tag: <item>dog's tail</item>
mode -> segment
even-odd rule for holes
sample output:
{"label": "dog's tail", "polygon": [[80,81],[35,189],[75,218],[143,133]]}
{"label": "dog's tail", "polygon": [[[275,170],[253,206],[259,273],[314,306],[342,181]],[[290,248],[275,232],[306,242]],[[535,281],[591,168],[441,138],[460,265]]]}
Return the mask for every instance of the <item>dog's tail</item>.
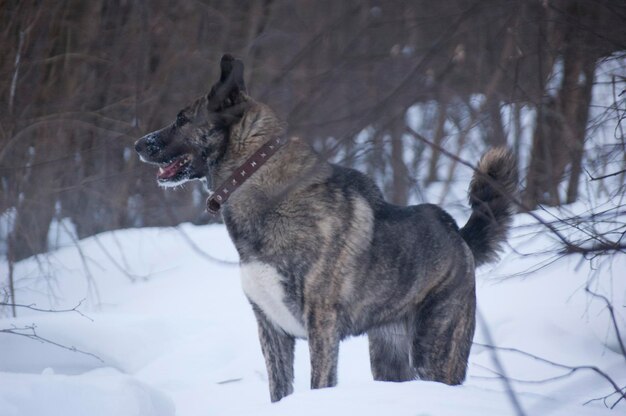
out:
{"label": "dog's tail", "polygon": [[506,148],[494,148],[485,153],[481,159],[471,181],[469,189],[469,201],[472,209],[472,213],[467,223],[460,231],[461,235],[470,248],[474,256],[476,266],[478,266],[497,259],[497,254],[506,239],[514,210],[512,200],[515,196],[517,185],[517,168],[514,156]]}

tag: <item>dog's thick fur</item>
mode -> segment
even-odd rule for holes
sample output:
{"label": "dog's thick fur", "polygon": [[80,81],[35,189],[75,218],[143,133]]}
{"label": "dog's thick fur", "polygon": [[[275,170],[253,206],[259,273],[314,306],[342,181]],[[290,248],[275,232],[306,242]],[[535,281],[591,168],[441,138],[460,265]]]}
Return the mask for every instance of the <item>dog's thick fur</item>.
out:
{"label": "dog's thick fur", "polygon": [[[375,380],[403,381],[417,378],[455,384],[463,382],[475,324],[475,267],[494,258],[505,238],[512,212],[508,197],[516,187],[516,169],[513,157],[503,149],[490,150],[481,160],[470,187],[469,197],[473,212],[467,224],[460,231],[452,217],[433,204],[404,207],[388,204],[372,180],[356,170],[333,165],[321,159],[303,139],[291,138],[279,151],[238,189],[222,208],[223,219],[240,256],[243,287],[258,321],[259,336],[268,371],[271,400],[276,401],[292,392],[295,337],[308,339],[311,361],[311,385],[314,389],[336,385],[339,342],[348,336],[368,333],[371,370]],[[143,161],[161,166],[157,179],[163,185],[175,185],[191,179],[204,179],[209,189],[215,189],[266,141],[284,134],[284,126],[269,108],[246,95],[243,79],[243,63],[226,54],[221,61],[221,76],[210,92],[181,111],[173,124],[139,139],[135,146]]]}

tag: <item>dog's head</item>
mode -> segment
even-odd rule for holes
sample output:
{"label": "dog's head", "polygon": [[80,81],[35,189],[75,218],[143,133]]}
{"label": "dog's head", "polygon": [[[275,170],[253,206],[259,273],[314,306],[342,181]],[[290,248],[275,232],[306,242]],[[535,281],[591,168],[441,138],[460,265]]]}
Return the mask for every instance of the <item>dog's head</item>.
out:
{"label": "dog's head", "polygon": [[211,165],[218,162],[224,155],[228,142],[231,126],[239,121],[249,104],[249,99],[245,92],[243,77],[243,63],[229,55],[224,55],[221,60],[221,73],[219,81],[214,85],[208,95],[202,96],[180,111],[173,123],[157,131],[147,134],[134,144],[141,161],[159,166],[157,180],[161,186],[175,186],[190,180],[205,178]]}

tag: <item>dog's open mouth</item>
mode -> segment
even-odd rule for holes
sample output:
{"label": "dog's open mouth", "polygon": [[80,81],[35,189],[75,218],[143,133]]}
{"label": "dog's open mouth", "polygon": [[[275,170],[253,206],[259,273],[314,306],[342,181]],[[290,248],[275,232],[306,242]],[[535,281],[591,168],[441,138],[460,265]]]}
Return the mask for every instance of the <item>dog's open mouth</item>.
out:
{"label": "dog's open mouth", "polygon": [[187,154],[177,158],[165,165],[159,167],[157,174],[157,179],[161,181],[168,180],[177,176],[192,160],[192,155]]}

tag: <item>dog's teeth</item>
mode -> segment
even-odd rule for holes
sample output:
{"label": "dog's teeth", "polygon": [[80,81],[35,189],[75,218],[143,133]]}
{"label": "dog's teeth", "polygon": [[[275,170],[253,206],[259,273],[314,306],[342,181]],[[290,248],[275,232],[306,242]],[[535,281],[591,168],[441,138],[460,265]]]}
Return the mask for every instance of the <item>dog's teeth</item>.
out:
{"label": "dog's teeth", "polygon": [[159,167],[159,174],[163,174],[165,171],[163,168]]}

